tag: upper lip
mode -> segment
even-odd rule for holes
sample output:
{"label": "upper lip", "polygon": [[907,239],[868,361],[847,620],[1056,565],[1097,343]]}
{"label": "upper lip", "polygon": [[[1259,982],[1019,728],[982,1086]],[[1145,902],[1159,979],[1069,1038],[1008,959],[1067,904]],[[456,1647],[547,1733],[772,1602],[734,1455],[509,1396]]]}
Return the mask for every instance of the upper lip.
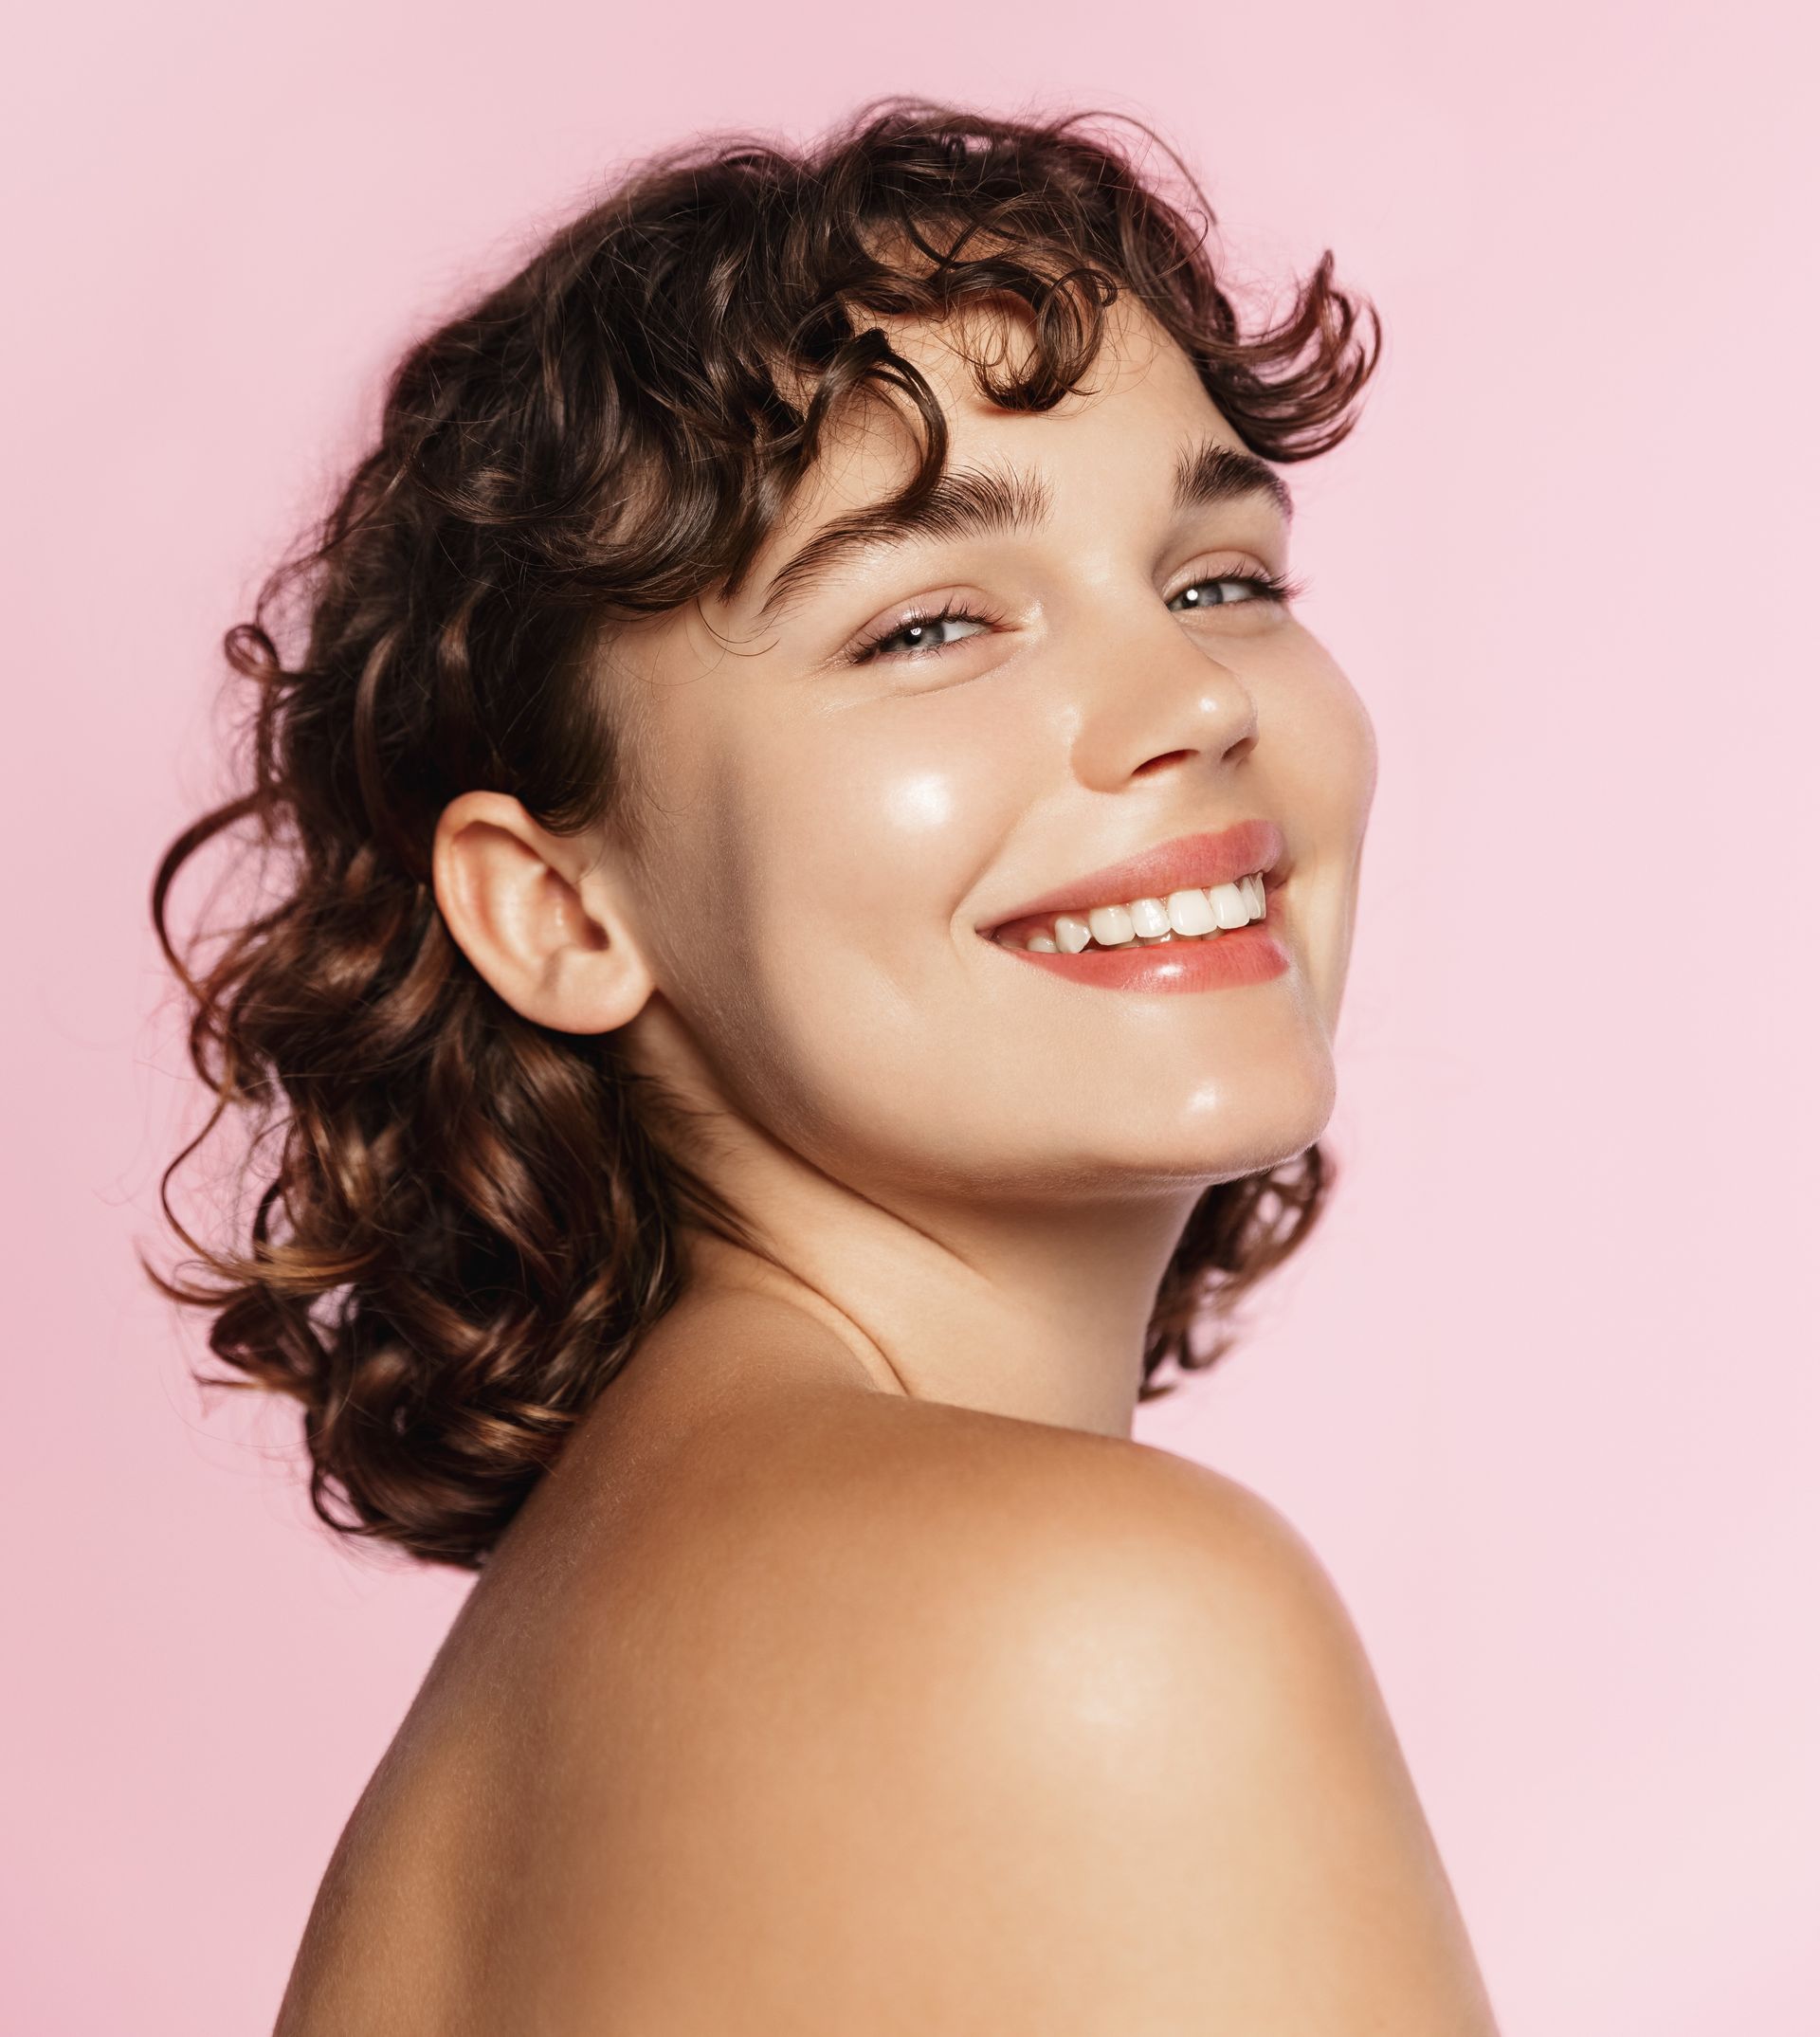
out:
{"label": "upper lip", "polygon": [[1282,882],[1282,875],[1271,877],[1284,857],[1285,844],[1280,828],[1269,819],[1254,818],[1216,830],[1183,835],[1075,879],[998,917],[978,930],[989,936],[1016,920],[1133,901],[1151,897],[1165,899],[1171,892],[1227,883],[1253,871],[1265,872],[1267,890]]}

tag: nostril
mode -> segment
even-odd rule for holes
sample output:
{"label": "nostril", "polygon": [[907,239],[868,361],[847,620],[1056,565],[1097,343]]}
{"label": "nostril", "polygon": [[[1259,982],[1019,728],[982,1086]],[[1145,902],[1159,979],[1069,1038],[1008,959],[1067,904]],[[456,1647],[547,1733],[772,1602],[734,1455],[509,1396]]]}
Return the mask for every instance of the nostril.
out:
{"label": "nostril", "polygon": [[1188,750],[1177,750],[1153,758],[1138,768],[1134,775],[1144,775],[1166,764],[1180,758],[1185,758],[1194,754]]}

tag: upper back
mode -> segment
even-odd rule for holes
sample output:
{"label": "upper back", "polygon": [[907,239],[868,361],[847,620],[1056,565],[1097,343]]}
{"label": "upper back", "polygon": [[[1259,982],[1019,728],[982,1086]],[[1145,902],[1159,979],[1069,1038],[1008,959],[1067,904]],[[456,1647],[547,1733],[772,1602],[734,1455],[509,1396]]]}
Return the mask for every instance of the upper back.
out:
{"label": "upper back", "polygon": [[695,2033],[1104,2031],[1488,2032],[1492,2027],[1457,1914],[1361,1648],[1321,1567],[1277,1514],[1227,1479],[1143,1446],[933,1404],[848,1391],[789,1396],[709,1425],[592,1507],[540,1500],[477,1590],[348,1831],[318,1904],[280,2031],[515,2029]]}

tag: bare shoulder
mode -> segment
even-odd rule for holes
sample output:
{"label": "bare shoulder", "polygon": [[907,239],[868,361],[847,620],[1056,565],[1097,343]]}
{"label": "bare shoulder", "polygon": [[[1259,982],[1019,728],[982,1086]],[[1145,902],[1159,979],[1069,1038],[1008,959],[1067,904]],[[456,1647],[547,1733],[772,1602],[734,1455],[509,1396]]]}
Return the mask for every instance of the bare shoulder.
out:
{"label": "bare shoulder", "polygon": [[1465,1932],[1358,1637],[1322,1565],[1281,1514],[1230,1479],[1146,1446],[928,1405],[840,1409],[736,1470],[714,1466],[714,1501],[664,1539],[640,1659],[660,1667],[663,1823],[640,1833],[635,1879],[600,1854],[578,1883],[593,1919],[641,1913],[646,1928],[613,1941],[610,1958],[568,1963],[579,2010],[610,1980],[629,2028],[774,2031],[1213,2029],[1487,2037],[1494,2028]]}

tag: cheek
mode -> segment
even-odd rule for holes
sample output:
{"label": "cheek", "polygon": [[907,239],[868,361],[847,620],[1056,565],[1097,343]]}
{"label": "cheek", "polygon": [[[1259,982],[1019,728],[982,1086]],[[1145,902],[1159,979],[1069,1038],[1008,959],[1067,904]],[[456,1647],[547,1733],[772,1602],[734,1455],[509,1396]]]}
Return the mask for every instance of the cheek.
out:
{"label": "cheek", "polygon": [[858,959],[896,972],[926,963],[960,900],[988,864],[1015,807],[1001,742],[963,703],[958,687],[946,694],[872,701],[828,718],[761,752],[760,781],[753,787],[754,823],[769,836],[774,860],[765,897],[755,901],[764,915],[786,925],[798,915]]}
{"label": "cheek", "polygon": [[1259,757],[1273,801],[1289,819],[1298,866],[1289,887],[1294,938],[1315,1007],[1330,1040],[1338,1026],[1354,943],[1363,846],[1376,785],[1377,752],[1374,729],[1364,700],[1334,661],[1312,639],[1283,685],[1272,690]]}
{"label": "cheek", "polygon": [[744,729],[701,777],[698,810],[709,813],[707,862],[717,870],[711,908],[676,961],[693,1022],[740,1100],[761,1119],[813,1145],[816,1126],[846,1127],[883,1109],[880,1077],[885,1070],[906,1111],[927,1115],[924,1075],[952,1081],[956,1045],[941,1029],[968,1009],[965,942],[977,938],[956,916],[1032,794],[1007,767],[1011,732],[985,724],[960,690],[879,701],[782,725]]}
{"label": "cheek", "polygon": [[1325,860],[1356,858],[1374,796],[1377,773],[1376,735],[1363,699],[1325,649],[1310,638],[1296,660],[1295,668],[1271,688],[1265,728],[1271,755],[1267,767],[1310,854]]}

